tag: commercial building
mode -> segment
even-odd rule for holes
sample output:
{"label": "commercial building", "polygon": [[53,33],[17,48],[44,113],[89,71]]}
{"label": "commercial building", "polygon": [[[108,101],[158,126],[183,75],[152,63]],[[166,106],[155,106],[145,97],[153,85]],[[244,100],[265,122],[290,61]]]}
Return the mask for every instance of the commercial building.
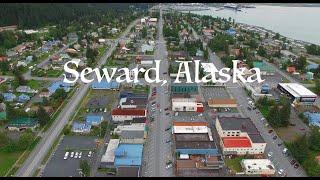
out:
{"label": "commercial building", "polygon": [[121,142],[117,148],[114,153],[115,154],[115,158],[114,163],[115,167],[132,166],[136,166],[140,167],[141,165],[142,160],[143,144],[122,144]]}
{"label": "commercial building", "polygon": [[17,118],[13,120],[8,124],[7,128],[11,131],[19,131],[28,129],[35,130],[39,125],[38,121],[36,119],[32,118]]}
{"label": "commercial building", "polygon": [[172,84],[171,87],[171,92],[174,94],[188,93],[189,94],[197,94],[198,92],[198,85],[194,83],[190,84],[179,84],[175,83],[177,84]]}
{"label": "commercial building", "polygon": [[282,92],[286,94],[290,99],[294,105],[313,105],[317,98],[317,95],[308,89],[304,87],[304,86],[297,83],[278,83],[278,84],[277,88]]}
{"label": "commercial building", "polygon": [[133,120],[133,118],[147,117],[146,116],[147,114],[145,109],[125,109],[115,108],[117,109],[113,109],[111,113],[112,119],[115,122],[122,122],[126,120]]}
{"label": "commercial building", "polygon": [[199,112],[203,112],[204,110],[203,104],[200,102],[199,102],[194,98],[172,98],[172,110],[175,111],[184,111]]}
{"label": "commercial building", "polygon": [[228,117],[217,117],[215,122],[215,126],[219,135],[220,139],[220,144],[222,148],[224,155],[235,155],[256,154],[263,154],[265,150],[266,144],[264,140],[250,118]]}
{"label": "commercial building", "polygon": [[120,142],[120,140],[118,139],[110,139],[110,140],[107,147],[106,151],[102,156],[101,160],[100,167],[112,167],[114,166],[115,158],[115,150],[117,149]]}
{"label": "commercial building", "polygon": [[146,128],[146,124],[144,123],[132,123],[134,124],[126,125],[118,125],[114,130],[114,134],[116,134],[120,135],[121,139],[130,139],[141,140],[143,141],[146,137],[147,133]]}
{"label": "commercial building", "polygon": [[219,98],[215,98],[213,99],[209,99],[208,102],[208,106],[214,108],[236,108],[237,106],[237,101],[234,99]]}
{"label": "commercial building", "polygon": [[276,171],[275,168],[274,164],[268,159],[244,159],[241,161],[241,165],[243,170],[246,175],[274,175]]}
{"label": "commercial building", "polygon": [[146,107],[148,103],[148,97],[123,97],[125,98],[121,98],[119,104],[121,108],[121,109],[140,108],[146,108]]}
{"label": "commercial building", "polygon": [[97,90],[119,90],[120,86],[120,84],[118,82],[114,81],[112,81],[108,82],[108,81],[104,79],[105,80],[100,81],[102,82],[95,81],[92,83],[91,88]]}

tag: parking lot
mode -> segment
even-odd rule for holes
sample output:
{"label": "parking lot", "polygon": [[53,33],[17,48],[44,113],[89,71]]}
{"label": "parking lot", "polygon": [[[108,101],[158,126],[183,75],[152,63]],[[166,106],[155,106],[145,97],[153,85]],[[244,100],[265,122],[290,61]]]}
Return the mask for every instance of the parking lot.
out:
{"label": "parking lot", "polygon": [[201,87],[201,92],[203,96],[204,99],[206,100],[214,98],[230,98],[230,97],[225,87],[221,87],[213,86],[211,87]]}
{"label": "parking lot", "polygon": [[[95,155],[94,150],[96,146],[95,137],[75,136],[65,136],[57,147],[56,151],[52,155],[43,172],[42,176],[47,177],[70,177],[68,176],[76,177],[80,177],[79,170],[80,160],[85,159],[91,164],[94,162]],[[71,158],[70,155],[71,152],[82,152],[81,158]],[[65,160],[64,158],[66,151],[69,151],[69,157]],[[93,152],[92,157],[88,157],[89,150]]]}

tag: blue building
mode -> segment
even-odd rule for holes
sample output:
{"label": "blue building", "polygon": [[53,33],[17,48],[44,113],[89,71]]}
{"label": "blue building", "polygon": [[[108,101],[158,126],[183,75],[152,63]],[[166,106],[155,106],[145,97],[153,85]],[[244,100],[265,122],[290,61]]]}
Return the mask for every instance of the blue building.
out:
{"label": "blue building", "polygon": [[317,64],[310,64],[306,66],[306,70],[308,70],[309,71],[313,69],[317,69],[319,65]]}
{"label": "blue building", "polygon": [[104,79],[105,80],[103,80],[99,83],[98,81],[94,81],[92,84],[91,88],[93,89],[100,90],[119,90],[120,84],[117,82],[113,80],[109,82],[108,81]]}
{"label": "blue building", "polygon": [[268,94],[270,90],[270,85],[268,84],[263,84],[261,88],[261,93],[266,94]]}
{"label": "blue building", "polygon": [[58,82],[53,82],[48,89],[49,90],[49,94],[52,95],[54,93],[55,93],[56,90],[60,88],[64,89],[67,93],[68,92],[70,91],[70,85],[68,83],[64,83],[61,81],[56,81]]}
{"label": "blue building", "polygon": [[93,126],[97,126],[104,120],[103,116],[97,115],[88,115],[86,118],[86,124],[89,125]]}
{"label": "blue building", "polygon": [[115,160],[114,164],[116,167],[123,166],[141,166],[142,159],[143,145],[144,144],[120,144],[116,150],[115,151]]}
{"label": "blue building", "polygon": [[320,128],[320,115],[319,111],[318,113],[314,113],[306,112],[303,114],[308,118],[309,124],[309,126],[316,126]]}
{"label": "blue building", "polygon": [[15,95],[12,93],[3,93],[2,95],[4,96],[4,100],[7,102],[12,102],[16,99],[16,95]]}
{"label": "blue building", "polygon": [[176,141],[176,153],[183,154],[188,154],[209,155],[218,155],[218,150],[214,142],[208,141]]}
{"label": "blue building", "polygon": [[226,32],[228,35],[235,36],[236,34],[236,32],[234,28],[228,28],[230,29],[226,30]]}
{"label": "blue building", "polygon": [[18,102],[23,103],[25,103],[30,100],[30,97],[29,96],[25,94],[21,94],[18,98]]}
{"label": "blue building", "polygon": [[91,129],[91,125],[84,123],[82,123],[74,122],[72,126],[71,131],[77,133],[89,133]]}

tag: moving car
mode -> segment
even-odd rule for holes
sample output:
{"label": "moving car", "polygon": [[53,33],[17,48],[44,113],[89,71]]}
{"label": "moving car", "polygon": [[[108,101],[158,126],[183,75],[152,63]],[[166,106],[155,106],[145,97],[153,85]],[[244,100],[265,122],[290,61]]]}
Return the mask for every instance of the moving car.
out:
{"label": "moving car", "polygon": [[166,164],[166,169],[168,169],[172,167],[172,161],[168,161]]}

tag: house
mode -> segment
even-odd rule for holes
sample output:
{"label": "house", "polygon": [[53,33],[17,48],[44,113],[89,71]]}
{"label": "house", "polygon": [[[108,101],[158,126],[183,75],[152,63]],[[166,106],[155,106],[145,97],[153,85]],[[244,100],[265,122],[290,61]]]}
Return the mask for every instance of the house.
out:
{"label": "house", "polygon": [[27,65],[27,63],[23,61],[18,61],[16,67],[20,67],[21,66],[26,67]]}
{"label": "house", "polygon": [[259,68],[260,70],[261,75],[274,75],[275,73],[275,68],[267,64],[262,61],[254,61],[253,64],[254,68]]}
{"label": "house", "polygon": [[7,115],[6,112],[6,105],[4,103],[0,103],[0,121],[5,120],[6,120]]}
{"label": "house", "polygon": [[69,48],[65,50],[66,53],[73,54],[77,54],[77,50],[76,50],[72,48]]}
{"label": "house", "polygon": [[101,82],[95,81],[92,83],[91,88],[97,90],[119,90],[120,86],[121,85],[117,82],[113,80],[109,82],[107,80],[103,79]]}
{"label": "house", "polygon": [[7,56],[0,56],[0,62],[4,62],[8,60]]}
{"label": "house", "polygon": [[307,72],[305,78],[308,80],[313,80],[314,78],[314,73],[312,72]]}
{"label": "house", "polygon": [[7,81],[6,80],[6,79],[0,77],[0,84],[1,84]]}
{"label": "house", "polygon": [[133,118],[144,117],[146,117],[147,113],[145,109],[125,109],[115,108],[117,109],[113,109],[111,113],[112,119],[113,121],[118,122],[122,122],[126,120],[133,120]]}
{"label": "house", "polygon": [[[319,64],[310,64],[306,66],[306,70],[311,71],[309,70],[317,69],[319,66]],[[1,60],[0,59],[0,61],[1,61]]]}
{"label": "house", "polygon": [[274,164],[268,159],[243,159],[240,164],[243,170],[246,175],[274,175],[276,171]]}
{"label": "house", "polygon": [[119,167],[126,166],[124,167],[131,166],[141,166],[142,160],[143,144],[127,144],[121,143],[114,152],[115,156],[115,159],[114,163],[115,167]]}
{"label": "house", "polygon": [[240,155],[251,154],[253,155],[264,154],[266,143],[253,123],[250,118],[230,117],[216,117],[215,126],[217,130],[220,140],[220,146],[222,147],[222,151],[224,155]]}
{"label": "house", "polygon": [[106,39],[100,39],[97,41],[101,44],[104,44],[106,41]]}
{"label": "house", "polygon": [[50,96],[50,95],[49,91],[42,91],[44,92],[40,92],[39,95],[40,98],[49,98]]}
{"label": "house", "polygon": [[71,131],[75,133],[90,133],[91,129],[91,125],[84,123],[73,122],[72,126]]}
{"label": "house", "polygon": [[78,41],[78,35],[75,33],[69,33],[67,36],[69,42]]}
{"label": "house", "polygon": [[4,93],[2,94],[4,97],[4,101],[7,102],[12,102],[16,99],[16,95],[15,95],[12,93]]}
{"label": "house", "polygon": [[18,100],[17,101],[21,103],[25,103],[30,100],[30,97],[29,96],[25,94],[21,94],[18,98]]}
{"label": "house", "polygon": [[204,111],[204,107],[202,103],[197,101],[195,98],[172,98],[172,111],[189,111],[198,112],[202,112]]}
{"label": "house", "polygon": [[22,93],[34,94],[38,93],[38,90],[35,90],[28,86],[19,86],[16,90],[17,92]]}
{"label": "house", "polygon": [[86,123],[87,125],[96,126],[100,125],[101,123],[104,119],[104,117],[100,115],[90,115],[86,116]]}
{"label": "house", "polygon": [[236,99],[220,98],[215,98],[213,99],[209,99],[208,102],[208,106],[214,108],[237,108],[237,103]]}
{"label": "house", "polygon": [[157,18],[149,18],[148,21],[148,25],[151,26],[156,26],[157,24]]}
{"label": "house", "polygon": [[237,35],[236,34],[236,30],[233,28],[229,28],[229,29],[225,31],[228,35],[233,36]]}
{"label": "house", "polygon": [[55,81],[57,82],[53,82],[48,88],[50,96],[55,93],[57,89],[61,89],[59,88],[66,90],[64,91],[69,92],[71,88],[70,89],[70,84],[67,83],[63,83],[62,81]]}
{"label": "house", "polygon": [[309,126],[315,126],[320,128],[320,113],[318,112],[319,113],[304,112],[304,116],[307,117],[307,118],[309,122]]}
{"label": "house", "polygon": [[119,32],[119,29],[115,28],[112,28],[111,31],[112,34],[115,34]]}
{"label": "house", "polygon": [[187,53],[184,51],[174,51],[169,54],[169,59],[172,60],[186,60],[187,56]]}
{"label": "house", "polygon": [[39,124],[37,120],[33,118],[28,118],[24,117],[22,118],[17,118],[9,122],[8,127],[7,125],[8,130],[13,131],[19,131],[28,129],[35,130],[39,125]]}
{"label": "house", "polygon": [[154,46],[147,44],[143,44],[141,47],[141,52],[146,53],[147,51],[150,52],[154,51]]}
{"label": "house", "polygon": [[288,66],[287,68],[287,72],[290,73],[295,73],[296,72],[296,68],[293,66]]}
{"label": "house", "polygon": [[32,62],[33,58],[33,56],[29,55],[31,56],[27,56],[25,61],[27,64]]}

